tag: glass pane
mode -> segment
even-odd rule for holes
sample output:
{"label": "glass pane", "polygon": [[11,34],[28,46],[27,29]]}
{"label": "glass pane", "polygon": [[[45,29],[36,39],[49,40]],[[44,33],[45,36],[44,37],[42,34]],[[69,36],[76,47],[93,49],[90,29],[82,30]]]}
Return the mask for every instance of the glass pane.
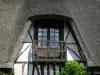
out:
{"label": "glass pane", "polygon": [[55,37],[55,41],[59,41],[59,37]]}
{"label": "glass pane", "polygon": [[42,37],[37,37],[39,38],[37,39],[42,41]]}
{"label": "glass pane", "polygon": [[47,36],[47,32],[43,32],[43,36]]}
{"label": "glass pane", "polygon": [[56,42],[55,42],[55,43],[56,48],[58,43]]}
{"label": "glass pane", "polygon": [[38,31],[42,31],[42,28],[39,28]]}
{"label": "glass pane", "polygon": [[42,36],[42,32],[38,32],[38,36]]}
{"label": "glass pane", "polygon": [[57,29],[55,29],[55,32],[59,32],[59,30]]}
{"label": "glass pane", "polygon": [[55,33],[55,36],[59,36],[59,33]]}
{"label": "glass pane", "polygon": [[47,42],[42,42],[42,46],[47,46]]}
{"label": "glass pane", "polygon": [[51,35],[50,40],[51,41],[55,41],[55,37],[52,37]]}
{"label": "glass pane", "polygon": [[47,32],[47,29],[43,29],[43,32]]}
{"label": "glass pane", "polygon": [[54,29],[52,28],[50,28],[50,32],[54,32]]}
{"label": "glass pane", "polygon": [[53,42],[51,42],[50,45],[54,46],[56,44]]}
{"label": "glass pane", "polygon": [[38,42],[38,46],[41,46],[42,44],[42,42]]}
{"label": "glass pane", "polygon": [[47,41],[47,37],[43,37],[43,40],[46,41]]}
{"label": "glass pane", "polygon": [[50,36],[54,36],[54,32],[53,34],[51,31]]}

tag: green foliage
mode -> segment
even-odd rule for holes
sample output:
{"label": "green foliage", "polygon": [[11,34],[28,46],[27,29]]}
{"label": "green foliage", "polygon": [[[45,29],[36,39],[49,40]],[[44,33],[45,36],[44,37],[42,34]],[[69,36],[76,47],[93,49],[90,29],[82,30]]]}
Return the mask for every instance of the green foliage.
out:
{"label": "green foliage", "polygon": [[0,71],[0,75],[9,75],[5,73],[1,71]]}
{"label": "green foliage", "polygon": [[65,65],[60,73],[56,75],[89,75],[89,72],[86,71],[86,67],[83,66],[78,63],[79,62],[74,61],[70,61],[66,63],[65,64]]}
{"label": "green foliage", "polygon": [[9,69],[3,68],[4,69],[0,69],[0,75],[13,75],[14,72],[13,69]]}

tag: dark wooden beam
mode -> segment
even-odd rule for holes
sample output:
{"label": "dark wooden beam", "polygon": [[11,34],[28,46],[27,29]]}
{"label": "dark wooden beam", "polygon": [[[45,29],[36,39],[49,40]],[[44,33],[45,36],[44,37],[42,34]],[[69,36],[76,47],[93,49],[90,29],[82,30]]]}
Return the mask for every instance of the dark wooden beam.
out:
{"label": "dark wooden beam", "polygon": [[61,65],[59,63],[59,72],[61,72]]}
{"label": "dark wooden beam", "polygon": [[32,36],[29,30],[28,29],[28,33],[30,37],[32,42],[33,42]]}
{"label": "dark wooden beam", "polygon": [[33,64],[33,66],[32,75],[34,75],[35,68],[35,64]]}
{"label": "dark wooden beam", "polygon": [[37,74],[40,75],[39,68],[38,69],[38,64],[34,64],[36,65]]}
{"label": "dark wooden beam", "polygon": [[49,64],[47,64],[47,75],[50,75],[50,70],[49,72],[50,68],[49,70]]}
{"label": "dark wooden beam", "polygon": [[52,64],[53,68],[53,75],[56,75],[56,71],[55,64]]}
{"label": "dark wooden beam", "polygon": [[67,46],[68,49],[72,52],[81,60],[81,57],[73,50],[69,47]]}
{"label": "dark wooden beam", "polygon": [[44,64],[40,64],[41,71],[41,75],[44,75]]}

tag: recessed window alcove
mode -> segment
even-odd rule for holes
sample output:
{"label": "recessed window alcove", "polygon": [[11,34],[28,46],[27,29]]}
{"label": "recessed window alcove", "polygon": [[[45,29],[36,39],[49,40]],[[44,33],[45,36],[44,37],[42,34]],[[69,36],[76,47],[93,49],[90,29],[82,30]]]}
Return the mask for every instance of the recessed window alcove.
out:
{"label": "recessed window alcove", "polygon": [[[29,75],[56,75],[59,71],[60,73],[61,69],[65,62],[70,61],[78,61],[80,64],[85,65],[86,65],[86,60],[83,52],[81,48],[75,33],[71,24],[71,23],[73,20],[71,18],[63,16],[57,15],[40,15],[42,16],[36,15],[38,16],[33,16],[27,19],[31,21],[31,24],[28,30],[22,43],[23,43],[23,45],[22,49],[23,55],[18,58],[17,62],[23,62],[21,63],[27,62],[28,66],[28,71],[27,71]],[[24,61],[23,57],[26,58]],[[25,53],[26,51],[26,54],[23,54]],[[19,59],[20,57],[21,61]]]}

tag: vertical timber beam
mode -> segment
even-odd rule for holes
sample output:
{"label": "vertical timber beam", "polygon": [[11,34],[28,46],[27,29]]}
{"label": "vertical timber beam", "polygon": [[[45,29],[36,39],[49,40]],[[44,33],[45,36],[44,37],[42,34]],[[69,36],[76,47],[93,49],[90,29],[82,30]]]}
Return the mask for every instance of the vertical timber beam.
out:
{"label": "vertical timber beam", "polygon": [[35,69],[35,64],[33,62],[33,68],[32,75],[34,75]]}
{"label": "vertical timber beam", "polygon": [[42,64],[40,64],[41,71],[41,75],[44,75],[44,65]]}
{"label": "vertical timber beam", "polygon": [[53,75],[56,75],[56,71],[55,64],[52,64],[53,68]]}
{"label": "vertical timber beam", "polygon": [[38,69],[38,64],[34,64],[36,65],[37,74],[40,75],[39,68]]}
{"label": "vertical timber beam", "polygon": [[47,64],[47,75],[50,75],[50,70],[49,72],[50,68],[49,70],[49,64]]}
{"label": "vertical timber beam", "polygon": [[61,72],[61,65],[59,63],[59,72]]}

